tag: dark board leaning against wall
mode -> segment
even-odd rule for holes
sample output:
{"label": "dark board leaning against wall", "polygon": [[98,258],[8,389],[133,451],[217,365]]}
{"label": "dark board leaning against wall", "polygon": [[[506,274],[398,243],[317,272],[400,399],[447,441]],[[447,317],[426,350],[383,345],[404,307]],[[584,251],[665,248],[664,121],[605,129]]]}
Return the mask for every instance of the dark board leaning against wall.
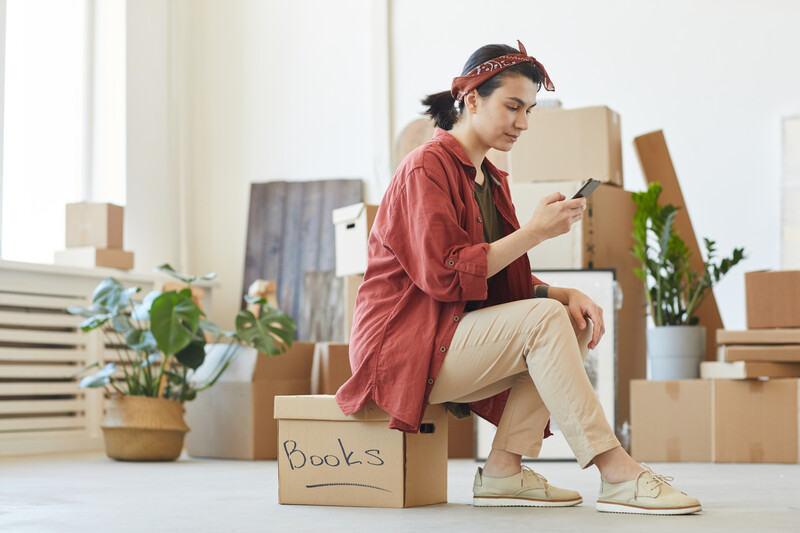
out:
{"label": "dark board leaning against wall", "polygon": [[334,230],[331,213],[333,209],[357,203],[362,201],[362,181],[358,179],[344,179],[300,182],[289,182],[281,181],[251,184],[250,205],[243,289],[242,294],[246,294],[248,288],[255,279],[276,279],[278,301],[281,309],[295,320],[298,328],[295,336],[296,340],[306,340],[307,333],[303,328],[301,308],[304,273],[312,271],[333,271],[335,267]]}

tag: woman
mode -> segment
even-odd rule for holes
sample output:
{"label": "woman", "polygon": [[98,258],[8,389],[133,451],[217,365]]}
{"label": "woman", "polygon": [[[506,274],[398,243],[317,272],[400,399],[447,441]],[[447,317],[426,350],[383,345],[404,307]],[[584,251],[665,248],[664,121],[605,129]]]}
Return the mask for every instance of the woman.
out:
{"label": "woman", "polygon": [[578,290],[550,287],[532,275],[526,251],[546,240],[565,233],[582,217],[586,199],[567,199],[558,192],[543,199],[529,221],[521,227],[516,218],[505,175],[484,157],[490,148],[508,152],[526,128],[540,85],[551,91],[555,89],[543,66],[519,44],[519,50],[505,45],[487,45],[474,52],[450,90],[423,99],[437,127],[433,140],[410,153],[400,165],[382,201],[369,238],[367,271],[357,296],[350,348],[353,376],[335,395],[344,413],[353,414],[371,399],[391,415],[390,428],[417,433],[427,403],[446,403],[470,410],[499,426],[484,468],[478,468],[473,488],[474,506],[572,506],[583,502],[578,492],[553,487],[544,477],[521,465],[522,456],[537,456],[553,415],[582,468],[597,465],[602,481],[597,507],[601,511],[653,514],[687,514],[702,510],[698,501],[671,487],[667,479],[636,463],[620,446],[592,389],[582,363],[588,350],[597,345],[604,333],[602,310]]}

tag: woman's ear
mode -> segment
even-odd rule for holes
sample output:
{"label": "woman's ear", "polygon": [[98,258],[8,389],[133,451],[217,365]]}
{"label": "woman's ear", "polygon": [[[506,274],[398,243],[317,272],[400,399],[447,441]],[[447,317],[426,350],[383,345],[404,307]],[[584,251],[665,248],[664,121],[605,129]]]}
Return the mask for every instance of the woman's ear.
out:
{"label": "woman's ear", "polygon": [[477,89],[474,89],[466,95],[464,100],[467,111],[473,114],[477,112],[477,107],[479,95]]}

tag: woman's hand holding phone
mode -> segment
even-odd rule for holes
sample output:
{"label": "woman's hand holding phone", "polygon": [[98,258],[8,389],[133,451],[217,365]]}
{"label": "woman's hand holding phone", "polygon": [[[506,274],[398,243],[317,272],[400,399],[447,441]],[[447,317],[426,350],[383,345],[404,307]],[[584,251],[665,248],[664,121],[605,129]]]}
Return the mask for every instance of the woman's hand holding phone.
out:
{"label": "woman's hand holding phone", "polygon": [[586,198],[568,199],[561,193],[554,193],[545,197],[540,201],[529,222],[525,225],[530,231],[535,232],[544,240],[567,233],[573,224],[582,218],[583,212],[586,206]]}

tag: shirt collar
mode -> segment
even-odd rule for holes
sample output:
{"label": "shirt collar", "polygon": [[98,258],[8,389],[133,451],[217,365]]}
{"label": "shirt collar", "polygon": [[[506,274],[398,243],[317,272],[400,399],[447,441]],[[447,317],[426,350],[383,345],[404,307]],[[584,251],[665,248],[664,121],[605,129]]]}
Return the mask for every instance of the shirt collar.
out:
{"label": "shirt collar", "polygon": [[[447,131],[437,127],[434,132],[433,140],[440,142],[456,159],[464,165],[473,168],[474,166],[460,143],[455,138],[452,134]],[[499,184],[497,178],[504,178],[509,174],[498,169],[488,158],[484,158],[483,162],[487,167],[494,181]]]}

